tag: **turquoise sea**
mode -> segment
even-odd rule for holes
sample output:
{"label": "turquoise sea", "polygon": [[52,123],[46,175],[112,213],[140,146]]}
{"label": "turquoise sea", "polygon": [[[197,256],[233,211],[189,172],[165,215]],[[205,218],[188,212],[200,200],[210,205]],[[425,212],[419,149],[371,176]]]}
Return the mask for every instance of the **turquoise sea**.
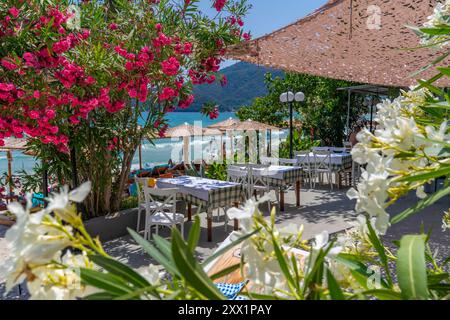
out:
{"label": "turquoise sea", "polygon": [[[163,164],[173,157],[173,149],[182,151],[182,143],[181,139],[161,139],[159,140],[155,140],[153,145],[146,141],[143,142],[142,152],[143,162],[144,166],[152,166],[156,164]],[[174,127],[182,124],[186,122],[192,125],[200,125],[204,128],[210,125],[227,119],[236,117],[234,113],[225,112],[220,114],[219,118],[215,120],[211,120],[197,112],[185,113],[169,113],[167,117],[169,121],[169,126]],[[31,173],[37,161],[33,157],[27,156],[19,152],[13,152],[13,171],[16,172],[23,169]],[[205,152],[209,152],[208,148],[212,145],[211,141],[215,138],[205,137],[202,139],[196,139],[195,141],[191,141],[191,149],[198,148],[200,144],[202,149]],[[5,153],[0,153],[0,175],[7,171],[7,162]],[[137,152],[133,162],[133,168],[138,168],[139,165],[138,154]],[[214,153],[218,151],[211,148]]]}

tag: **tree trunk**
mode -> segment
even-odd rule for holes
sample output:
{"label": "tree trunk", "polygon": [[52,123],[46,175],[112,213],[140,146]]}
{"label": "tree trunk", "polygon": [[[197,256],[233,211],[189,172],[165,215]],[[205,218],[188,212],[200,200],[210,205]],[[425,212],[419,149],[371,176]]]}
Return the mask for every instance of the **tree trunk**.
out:
{"label": "tree trunk", "polygon": [[115,184],[114,192],[111,196],[111,212],[118,212],[120,209],[122,198],[123,193],[128,182],[128,178],[131,170],[132,161],[135,153],[137,149],[138,145],[133,145],[132,147],[124,152],[121,171],[118,179]]}

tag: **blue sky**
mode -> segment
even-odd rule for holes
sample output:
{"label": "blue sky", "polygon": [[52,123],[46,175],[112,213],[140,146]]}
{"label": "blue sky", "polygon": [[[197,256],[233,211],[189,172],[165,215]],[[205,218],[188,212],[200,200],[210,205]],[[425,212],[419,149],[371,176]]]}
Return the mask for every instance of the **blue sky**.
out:
{"label": "blue sky", "polygon": [[[305,16],[325,4],[328,0],[248,0],[253,6],[249,13],[245,19],[245,30],[251,31],[253,38],[257,38],[287,25]],[[212,0],[200,0],[200,8],[205,12],[210,12]],[[234,62],[229,61],[223,64],[223,67],[228,66]]]}

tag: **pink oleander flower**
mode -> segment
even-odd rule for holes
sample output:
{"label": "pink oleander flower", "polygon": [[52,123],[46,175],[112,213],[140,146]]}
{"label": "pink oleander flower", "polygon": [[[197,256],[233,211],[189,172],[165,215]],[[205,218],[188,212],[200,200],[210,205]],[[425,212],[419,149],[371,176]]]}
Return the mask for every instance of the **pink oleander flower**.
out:
{"label": "pink oleander flower", "polygon": [[11,7],[8,11],[14,18],[17,18],[20,12],[20,10],[15,7]]}
{"label": "pink oleander flower", "polygon": [[109,25],[109,29],[113,31],[118,29],[118,25],[116,23],[112,23]]}
{"label": "pink oleander flower", "polygon": [[211,120],[214,120],[218,118],[219,116],[219,111],[218,107],[215,107],[210,113],[209,111],[209,116]]}
{"label": "pink oleander flower", "polygon": [[186,99],[179,102],[178,107],[182,109],[185,109],[191,106],[194,101],[194,95],[189,95]]}
{"label": "pink oleander flower", "polygon": [[170,58],[166,60],[161,63],[163,73],[169,76],[173,76],[177,75],[180,67],[180,64],[178,60],[174,57],[170,57]]}
{"label": "pink oleander flower", "polygon": [[215,0],[214,5],[213,5],[215,9],[219,12],[221,12],[226,4],[227,0]]}
{"label": "pink oleander flower", "polygon": [[175,97],[178,96],[178,92],[172,88],[168,87],[167,87],[163,89],[161,94],[159,96],[159,100],[162,101],[170,100]]}
{"label": "pink oleander flower", "polygon": [[223,75],[220,81],[222,87],[226,86],[228,84],[228,80],[226,76],[224,75]]}
{"label": "pink oleander flower", "polygon": [[5,59],[2,59],[1,64],[3,67],[11,71],[15,70],[19,67],[14,63],[13,63],[11,59],[7,58],[3,58]]}

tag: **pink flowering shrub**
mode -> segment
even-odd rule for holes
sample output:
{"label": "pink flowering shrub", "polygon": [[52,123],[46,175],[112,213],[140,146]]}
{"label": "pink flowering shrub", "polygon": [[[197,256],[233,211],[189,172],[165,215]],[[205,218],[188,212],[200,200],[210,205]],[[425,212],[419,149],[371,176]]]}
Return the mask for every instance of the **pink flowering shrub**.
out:
{"label": "pink flowering shrub", "polygon": [[[96,214],[109,212],[119,207],[121,194],[125,187],[135,151],[143,138],[163,136],[167,126],[164,115],[179,108],[186,109],[193,103],[192,85],[212,83],[222,77],[217,75],[227,47],[243,40],[242,20],[249,6],[242,0],[210,1],[220,13],[214,18],[206,17],[198,11],[195,2],[180,0],[174,1],[175,6],[165,6],[156,0],[115,0],[116,6],[105,7],[104,1],[83,1],[70,5],[73,1],[57,0],[52,2],[4,0],[0,4],[0,146],[5,137],[28,137],[39,158],[52,167],[65,168],[60,174],[61,180],[71,176],[69,151],[75,150],[80,181],[91,180],[94,186],[92,199],[88,199],[89,211]],[[52,165],[55,160],[61,163]]]}

